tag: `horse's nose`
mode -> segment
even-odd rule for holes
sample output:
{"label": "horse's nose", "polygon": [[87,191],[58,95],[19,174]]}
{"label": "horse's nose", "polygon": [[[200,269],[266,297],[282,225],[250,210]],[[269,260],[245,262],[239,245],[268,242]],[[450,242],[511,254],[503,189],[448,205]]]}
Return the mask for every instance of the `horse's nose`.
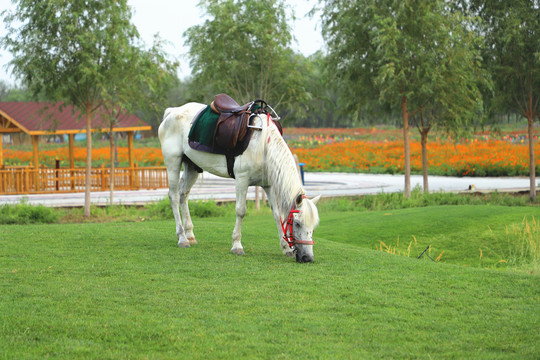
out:
{"label": "horse's nose", "polygon": [[313,256],[307,254],[303,254],[301,257],[298,253],[296,256],[296,261],[300,263],[313,262]]}

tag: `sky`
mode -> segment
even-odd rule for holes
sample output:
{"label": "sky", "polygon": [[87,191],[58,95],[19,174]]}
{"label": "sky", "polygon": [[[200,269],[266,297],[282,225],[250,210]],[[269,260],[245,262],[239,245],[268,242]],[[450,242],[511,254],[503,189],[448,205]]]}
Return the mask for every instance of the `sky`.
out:
{"label": "sky", "polygon": [[[172,57],[180,61],[179,76],[183,78],[191,74],[187,54],[189,49],[184,46],[183,34],[189,27],[200,24],[204,21],[204,12],[197,5],[200,0],[128,0],[128,4],[132,7],[133,11],[132,21],[137,28],[142,39],[148,47],[152,44],[154,35],[158,33],[160,37],[170,43],[164,48]],[[323,43],[319,20],[305,15],[319,2],[315,0],[288,0],[287,4],[293,8],[297,18],[291,25],[293,26],[293,35],[296,39],[292,45],[293,49],[307,56],[312,54],[323,47]],[[12,59],[11,54],[4,49],[0,49],[0,79],[12,85],[17,83],[5,65]],[[10,0],[0,0],[0,11],[15,8]],[[0,26],[0,36],[4,36],[6,32],[3,22]]]}

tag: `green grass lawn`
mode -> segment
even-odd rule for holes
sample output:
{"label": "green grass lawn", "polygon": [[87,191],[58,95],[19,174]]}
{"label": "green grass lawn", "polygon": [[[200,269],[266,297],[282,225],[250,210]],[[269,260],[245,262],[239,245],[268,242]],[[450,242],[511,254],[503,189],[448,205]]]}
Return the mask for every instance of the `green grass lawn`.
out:
{"label": "green grass lawn", "polygon": [[[170,220],[138,222],[0,226],[0,359],[49,358],[59,359],[96,358],[274,359],[306,358],[359,359],[368,358],[537,359],[540,355],[540,277],[522,269],[498,269],[498,262],[508,246],[504,226],[521,222],[524,216],[539,216],[537,207],[469,206],[432,206],[428,207],[385,211],[321,211],[321,224],[315,233],[315,263],[300,264],[280,254],[275,224],[267,212],[249,213],[244,222],[243,235],[246,255],[241,257],[229,254],[234,219],[232,215],[194,219],[198,245],[188,249],[177,249],[174,233],[174,222]],[[406,250],[413,235],[418,239],[409,256],[397,256],[374,250],[380,241],[395,246],[399,235],[399,249]],[[415,258],[425,245],[432,245],[431,257],[444,253],[439,262]]]}

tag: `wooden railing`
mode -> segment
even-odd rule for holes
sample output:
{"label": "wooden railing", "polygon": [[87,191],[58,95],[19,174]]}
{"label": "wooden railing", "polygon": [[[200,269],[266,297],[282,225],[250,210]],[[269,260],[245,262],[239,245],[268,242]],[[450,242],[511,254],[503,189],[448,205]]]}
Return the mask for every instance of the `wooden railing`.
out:
{"label": "wooden railing", "polygon": [[[41,168],[37,169],[33,167],[6,167],[0,169],[0,194],[6,195],[17,194],[81,192],[85,191],[86,168]],[[166,167],[141,167],[135,166],[130,168],[116,168],[114,174],[114,190],[130,190],[168,188]],[[110,189],[111,177],[111,168],[102,167],[91,169],[91,191],[106,191]]]}

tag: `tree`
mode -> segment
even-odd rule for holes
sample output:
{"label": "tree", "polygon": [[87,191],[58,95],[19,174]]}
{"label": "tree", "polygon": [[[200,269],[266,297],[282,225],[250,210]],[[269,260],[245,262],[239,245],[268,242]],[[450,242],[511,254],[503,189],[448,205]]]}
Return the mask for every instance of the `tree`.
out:
{"label": "tree", "polygon": [[529,152],[530,194],[531,202],[536,198],[536,164],[534,152],[534,143],[533,128],[535,120],[540,118],[540,1],[534,0],[492,1],[480,0],[463,0],[462,5],[469,8],[483,20],[478,28],[478,32],[485,35],[484,60],[494,80],[495,86],[495,95],[493,101],[493,109],[502,113],[515,112],[526,118],[528,124]]}
{"label": "tree", "polygon": [[225,92],[239,101],[245,102],[258,98],[264,99],[275,107],[300,101],[306,99],[306,92],[303,85],[303,76],[298,69],[296,57],[289,45],[292,40],[289,24],[287,22],[287,12],[283,0],[263,0],[259,1],[243,0],[202,0],[200,4],[206,11],[209,18],[203,24],[191,27],[184,34],[187,44],[190,48],[189,53],[193,70],[193,86],[198,89],[200,97],[204,98],[220,92]]}
{"label": "tree", "polygon": [[85,199],[85,217],[90,215],[91,168],[92,164],[92,139],[91,134],[93,113],[111,99],[110,94],[117,88],[117,78],[135,76],[128,60],[139,35],[130,21],[131,12],[126,0],[52,1],[32,1],[20,0],[13,12],[3,13],[5,22],[8,26],[8,33],[2,40],[3,46],[12,53],[13,59],[10,63],[16,75],[29,90],[36,94],[43,92],[51,100],[64,102],[77,108],[85,119],[87,138],[87,153]]}
{"label": "tree", "polygon": [[166,95],[172,86],[177,81],[176,70],[178,63],[168,59],[163,49],[163,42],[159,37],[155,36],[153,45],[148,51],[133,45],[127,48],[124,57],[122,64],[113,75],[115,77],[104,93],[103,109],[108,116],[110,148],[110,204],[114,204],[115,164],[114,150],[115,146],[115,137],[114,128],[117,124],[120,117],[128,113],[142,112],[149,114],[162,113],[167,104],[162,99],[166,99]]}
{"label": "tree", "polygon": [[325,5],[322,11],[323,35],[329,50],[329,63],[335,75],[347,84],[343,89],[342,97],[347,101],[347,110],[359,112],[368,104],[377,100],[395,108],[399,105],[403,126],[405,184],[404,191],[405,197],[410,197],[410,171],[409,119],[420,114],[429,106],[427,99],[436,99],[439,105],[451,102],[449,98],[440,98],[450,94],[436,89],[447,80],[443,74],[448,74],[444,67],[450,62],[445,57],[459,41],[455,34],[462,34],[462,24],[453,20],[443,0],[380,0],[376,1],[364,0],[349,1],[343,0],[324,0]]}
{"label": "tree", "polygon": [[437,43],[438,55],[434,63],[438,70],[433,72],[434,76],[431,80],[430,91],[423,93],[424,97],[420,112],[413,118],[413,123],[417,128],[421,136],[423,186],[424,192],[429,192],[427,162],[427,144],[429,131],[436,127],[458,138],[462,134],[466,132],[472,122],[481,117],[483,112],[482,96],[480,88],[490,89],[491,85],[488,74],[482,66],[479,39],[473,32],[467,29],[466,24],[472,24],[472,19],[465,17],[460,11],[448,11],[442,20],[441,27],[433,30],[439,32],[433,35],[433,39]]}

